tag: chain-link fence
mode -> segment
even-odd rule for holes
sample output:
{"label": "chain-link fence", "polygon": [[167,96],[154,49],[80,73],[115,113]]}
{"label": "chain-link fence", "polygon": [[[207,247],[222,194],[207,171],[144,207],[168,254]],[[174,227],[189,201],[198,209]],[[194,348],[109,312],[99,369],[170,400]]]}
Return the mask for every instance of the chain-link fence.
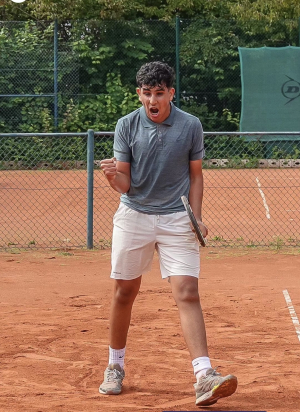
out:
{"label": "chain-link fence", "polygon": [[299,199],[300,177],[300,132],[291,134],[269,133],[239,133],[231,132],[206,134],[205,138],[206,156],[204,163],[205,188],[204,205],[204,217],[210,229],[210,244],[218,245],[269,246],[276,248],[284,246],[300,246],[300,227],[299,222],[300,214]]}
{"label": "chain-link fence", "polygon": [[[0,134],[0,201],[2,225],[0,247],[81,247],[91,242],[91,235],[95,247],[110,246],[112,217],[118,203],[118,194],[109,188],[98,166],[99,160],[112,154],[112,133],[95,135],[94,170],[88,168],[87,129],[102,130],[113,130],[119,118],[140,106],[135,90],[135,75],[141,64],[151,60],[165,60],[176,69],[176,105],[200,118],[205,132],[206,159],[204,163],[205,183],[204,215],[210,230],[210,244],[235,245],[299,245],[299,207],[297,201],[299,185],[299,137],[295,134],[239,134],[241,103],[240,65],[238,47],[250,47],[299,45],[299,29],[297,20],[285,20],[267,23],[256,21],[190,20],[178,18],[172,21],[128,21],[0,22]],[[95,201],[91,205],[91,188]],[[57,130],[60,134],[50,135]]]}
{"label": "chain-link fence", "polygon": [[[0,249],[15,248],[57,248],[65,250],[76,247],[87,247],[103,248],[111,246],[112,218],[119,202],[119,194],[111,189],[99,167],[100,160],[112,156],[113,133],[90,133],[43,135],[14,134],[8,135],[0,134],[0,214],[1,218]],[[300,246],[300,214],[299,199],[300,177],[300,133],[287,134],[237,134],[229,133],[205,133],[206,156],[204,162],[205,194],[203,208],[203,215],[210,231],[209,246],[271,246],[278,248],[285,246]]]}
{"label": "chain-link fence", "polygon": [[97,130],[113,130],[118,118],[139,106],[135,91],[135,75],[141,64],[151,60],[165,60],[176,69],[176,105],[201,119],[205,131],[239,131],[241,100],[240,64],[238,47],[251,47],[299,45],[298,20],[285,20],[267,23],[258,21],[235,21],[216,19],[210,21],[178,19],[174,21],[91,21],[45,22],[0,22],[0,133],[29,132],[83,132],[90,128]]}
{"label": "chain-link fence", "polygon": [[71,108],[78,100],[79,71],[78,58],[67,42],[58,42],[58,28],[57,23],[41,22],[0,22],[0,131],[5,132],[51,132],[58,128],[59,123],[61,129]]}
{"label": "chain-link fence", "polygon": [[0,138],[0,172],[1,236],[0,247],[56,247],[81,246],[86,243],[87,196],[87,174],[86,170],[87,158],[87,136],[41,136],[11,135]]}

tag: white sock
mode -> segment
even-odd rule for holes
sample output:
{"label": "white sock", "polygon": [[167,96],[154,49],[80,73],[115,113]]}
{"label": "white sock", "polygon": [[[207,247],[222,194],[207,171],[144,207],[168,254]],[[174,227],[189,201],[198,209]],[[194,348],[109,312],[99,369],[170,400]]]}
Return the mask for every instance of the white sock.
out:
{"label": "white sock", "polygon": [[114,349],[109,346],[109,364],[113,364],[118,363],[123,369],[124,367],[124,363],[125,353],[126,347],[122,349]]}
{"label": "white sock", "polygon": [[201,377],[206,375],[206,371],[211,367],[210,359],[207,357],[198,357],[193,360],[192,363],[194,370],[194,374],[197,380],[198,381]]}

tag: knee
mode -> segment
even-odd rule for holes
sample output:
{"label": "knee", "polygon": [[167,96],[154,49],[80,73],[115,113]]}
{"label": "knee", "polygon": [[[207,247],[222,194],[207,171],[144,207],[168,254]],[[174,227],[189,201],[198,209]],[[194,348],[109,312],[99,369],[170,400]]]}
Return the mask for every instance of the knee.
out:
{"label": "knee", "polygon": [[185,282],[180,286],[182,287],[178,288],[174,294],[174,297],[177,304],[184,303],[192,303],[199,302],[199,298],[198,287],[193,283]]}
{"label": "knee", "polygon": [[122,284],[116,284],[114,292],[114,298],[117,303],[123,305],[125,305],[133,303],[137,295],[139,289],[133,285],[121,283]]}

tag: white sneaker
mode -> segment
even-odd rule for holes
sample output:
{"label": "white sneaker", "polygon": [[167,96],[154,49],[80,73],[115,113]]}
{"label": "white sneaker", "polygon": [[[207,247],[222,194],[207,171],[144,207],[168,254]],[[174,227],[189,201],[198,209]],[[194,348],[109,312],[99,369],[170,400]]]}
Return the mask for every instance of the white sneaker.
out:
{"label": "white sneaker", "polygon": [[194,386],[196,393],[196,406],[208,406],[216,403],[220,398],[227,397],[231,395],[236,391],[237,385],[237,378],[233,375],[228,375],[224,377],[214,369],[210,368],[206,372],[206,376],[201,377],[197,383]]}
{"label": "white sneaker", "polygon": [[102,384],[101,384],[99,388],[99,392],[102,394],[111,395],[117,395],[121,393],[122,389],[122,383],[125,376],[125,372],[123,368],[118,364],[109,364],[104,373],[104,380]]}

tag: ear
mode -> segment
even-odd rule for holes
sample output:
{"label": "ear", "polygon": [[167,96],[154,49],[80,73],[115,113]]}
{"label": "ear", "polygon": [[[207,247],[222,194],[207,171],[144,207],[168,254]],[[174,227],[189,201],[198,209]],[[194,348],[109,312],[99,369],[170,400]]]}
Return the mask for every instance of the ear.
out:
{"label": "ear", "polygon": [[139,97],[139,101],[141,102],[141,89],[139,88],[137,88],[136,91]]}
{"label": "ear", "polygon": [[170,101],[172,101],[174,97],[175,93],[175,89],[174,88],[170,88],[169,91],[170,97]]}

